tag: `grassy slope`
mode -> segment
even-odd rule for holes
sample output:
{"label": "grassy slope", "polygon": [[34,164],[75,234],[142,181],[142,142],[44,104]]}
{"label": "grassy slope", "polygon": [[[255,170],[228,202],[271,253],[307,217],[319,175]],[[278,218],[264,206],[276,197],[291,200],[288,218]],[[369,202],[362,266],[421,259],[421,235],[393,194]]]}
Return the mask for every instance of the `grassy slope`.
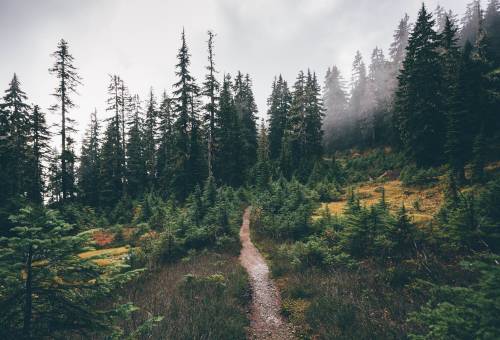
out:
{"label": "grassy slope", "polygon": [[248,280],[245,272],[238,262],[237,258],[231,255],[207,252],[193,255],[177,263],[164,265],[156,271],[150,272],[128,286],[123,293],[124,301],[130,301],[142,309],[133,318],[131,323],[123,325],[127,330],[133,330],[149,317],[153,316],[164,316],[163,321],[152,330],[151,339],[244,339],[248,320],[246,315],[249,298]]}
{"label": "grassy slope", "polygon": [[[245,339],[249,320],[247,316],[250,298],[250,289],[247,275],[234,252],[207,250],[197,252],[191,251],[188,256],[173,263],[157,264],[154,269],[149,269],[137,279],[131,282],[117,295],[121,296],[120,301],[108,301],[104,303],[117,302],[123,303],[131,302],[140,309],[132,315],[132,319],[119,325],[128,334],[135,331],[148,319],[154,316],[162,316],[163,320],[151,329],[146,331],[139,339]],[[83,258],[92,258],[94,262],[103,266],[125,262],[131,250],[142,248],[144,239],[154,239],[159,235],[150,231],[145,233],[135,226],[113,230],[96,229],[92,234],[93,244],[98,249],[78,254]]]}
{"label": "grassy slope", "polygon": [[[408,212],[417,223],[431,220],[433,216],[438,210],[443,198],[443,183],[439,182],[432,186],[424,188],[412,188],[404,187],[400,180],[392,180],[384,182],[363,182],[354,186],[353,189],[357,194],[362,205],[370,206],[380,201],[383,190],[385,193],[385,198],[391,211],[395,212],[404,204]],[[341,214],[347,202],[347,195],[343,195],[340,200],[328,203],[323,203],[321,210],[327,207],[332,214]]]}
{"label": "grassy slope", "polygon": [[[358,268],[351,270],[337,268],[327,271],[310,268],[303,271],[284,271],[280,263],[283,259],[274,256],[281,245],[269,239],[261,237],[254,231],[253,237],[258,247],[270,263],[271,270],[282,295],[283,312],[297,328],[301,337],[305,339],[405,339],[411,326],[407,323],[408,314],[418,308],[423,302],[422,297],[412,293],[412,286],[405,286],[404,282],[398,283],[399,274],[403,278],[408,274],[397,267],[386,268],[366,259]],[[327,207],[333,215],[341,215],[346,204],[349,187],[357,193],[362,205],[369,206],[378,202],[382,196],[382,187],[385,192],[385,199],[393,213],[404,203],[413,222],[420,226],[432,223],[433,217],[439,210],[444,198],[445,178],[442,174],[436,182],[424,187],[406,187],[398,180],[374,179],[358,182],[345,188],[345,193],[337,201],[322,204],[313,219],[321,215]],[[487,166],[486,171],[492,174],[500,171],[500,161]],[[409,260],[404,265],[409,268],[416,265]],[[475,190],[475,187],[463,187],[462,191]]]}

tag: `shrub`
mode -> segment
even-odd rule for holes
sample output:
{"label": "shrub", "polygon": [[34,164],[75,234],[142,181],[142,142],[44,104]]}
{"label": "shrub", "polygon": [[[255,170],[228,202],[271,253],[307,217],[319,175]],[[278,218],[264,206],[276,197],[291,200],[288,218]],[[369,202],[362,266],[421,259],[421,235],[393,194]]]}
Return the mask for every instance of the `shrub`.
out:
{"label": "shrub", "polygon": [[378,178],[380,176],[387,170],[394,170],[400,168],[404,162],[403,155],[393,152],[385,152],[385,150],[377,149],[378,150],[373,150],[363,155],[354,156],[348,155],[345,163],[344,170],[347,174],[347,183],[354,183]]}
{"label": "shrub", "polygon": [[256,231],[277,239],[299,239],[312,233],[312,222],[311,217],[317,206],[318,198],[315,193],[307,189],[307,187],[294,180],[287,182],[284,179],[276,182],[272,183],[269,192],[261,193],[255,200],[254,205],[260,213],[258,216],[260,220],[254,226],[262,226]]}
{"label": "shrub", "polygon": [[433,287],[430,301],[419,311],[412,314],[410,320],[418,326],[410,338],[419,340],[430,339],[500,339],[500,325],[498,321],[500,317],[500,297],[498,293],[498,282],[500,282],[500,268],[498,264],[499,256],[487,256],[472,262],[462,262],[464,267],[476,274],[477,281],[468,286],[430,285]]}
{"label": "shrub", "polygon": [[314,189],[318,195],[320,203],[321,202],[328,202],[337,201],[341,198],[342,194],[338,188],[337,184],[335,183],[330,182],[326,181],[321,181],[314,186]]}
{"label": "shrub", "polygon": [[424,169],[418,168],[414,165],[408,165],[403,168],[400,175],[400,179],[405,186],[427,186],[431,185],[437,181],[440,174],[436,169],[432,168]]}
{"label": "shrub", "polygon": [[201,253],[193,253],[185,260],[167,264],[157,269],[154,274],[142,278],[126,288],[127,298],[142,308],[131,322],[127,322],[124,326],[125,330],[133,329],[150,317],[150,313],[162,315],[164,319],[147,335],[140,338],[145,339],[245,339],[245,331],[249,321],[246,314],[250,297],[248,278],[244,269],[240,267],[236,259],[227,255],[221,255],[209,251]]}
{"label": "shrub", "polygon": [[358,327],[357,312],[356,308],[353,304],[347,303],[333,296],[327,295],[322,295],[315,298],[306,312],[306,319],[310,326],[317,331],[320,339],[338,339],[369,338],[368,334],[364,334],[362,328]]}

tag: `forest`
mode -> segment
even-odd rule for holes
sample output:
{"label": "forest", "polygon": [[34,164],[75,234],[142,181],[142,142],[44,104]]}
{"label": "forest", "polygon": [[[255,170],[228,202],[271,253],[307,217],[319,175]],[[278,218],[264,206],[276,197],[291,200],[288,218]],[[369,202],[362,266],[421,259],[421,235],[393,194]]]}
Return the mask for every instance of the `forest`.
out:
{"label": "forest", "polygon": [[[500,1],[473,1],[468,4],[462,17],[439,5],[434,11],[423,3],[417,13],[404,14],[396,26],[387,57],[381,47],[374,47],[368,67],[361,52],[355,53],[349,82],[344,79],[338,66],[331,65],[324,76],[311,69],[298,70],[295,80],[276,74],[270,87],[266,108],[257,108],[252,76],[244,71],[221,73],[217,61],[217,42],[225,38],[207,30],[205,52],[205,77],[195,80],[191,70],[191,54],[184,28],[180,33],[174,84],[170,90],[149,89],[147,96],[140,98],[119,74],[109,74],[106,113],[92,111],[81,141],[74,120],[81,88],[85,86],[69,41],[55,42],[47,75],[53,80],[52,106],[46,109],[32,102],[23,90],[23,70],[15,70],[0,102],[0,339],[500,339]],[[261,278],[272,285],[271,298],[276,301],[276,324],[262,326],[257,311]],[[245,266],[244,226],[253,242],[248,245],[269,273],[256,273]],[[48,114],[57,116],[57,125],[49,124]],[[260,335],[259,326],[270,332]]]}

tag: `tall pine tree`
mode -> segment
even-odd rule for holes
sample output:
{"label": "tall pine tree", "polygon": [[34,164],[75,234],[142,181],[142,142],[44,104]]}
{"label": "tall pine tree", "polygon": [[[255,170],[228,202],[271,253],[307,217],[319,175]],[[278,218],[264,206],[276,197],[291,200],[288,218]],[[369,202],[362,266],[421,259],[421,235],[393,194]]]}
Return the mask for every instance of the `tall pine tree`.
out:
{"label": "tall pine tree", "polygon": [[1,123],[2,134],[0,142],[1,147],[0,152],[2,172],[2,185],[0,205],[5,208],[9,200],[21,196],[25,197],[28,190],[27,181],[30,175],[29,170],[29,147],[28,143],[32,130],[30,113],[31,107],[26,103],[27,97],[21,86],[16,74],[14,74],[8,88],[5,92],[0,108],[2,116]]}
{"label": "tall pine tree", "polygon": [[234,84],[234,97],[235,107],[240,124],[240,134],[242,142],[241,158],[243,169],[246,175],[255,164],[257,155],[257,139],[256,116],[257,110],[251,86],[251,80],[248,74],[244,76],[241,72],[238,72]]}
{"label": "tall pine tree", "polygon": [[238,186],[243,184],[243,166],[241,160],[241,155],[242,141],[240,137],[240,123],[237,114],[234,102],[234,98],[232,90],[232,83],[230,75],[225,75],[220,97],[220,108],[216,117],[216,138],[217,148],[216,152],[215,175],[216,180],[227,185]]}
{"label": "tall pine tree", "polygon": [[152,88],[151,87],[146,105],[146,109],[143,130],[143,147],[146,175],[146,181],[143,188],[147,191],[153,190],[152,189],[156,179],[157,159],[157,139],[158,117],[157,102]]}
{"label": "tall pine tree", "polygon": [[438,36],[433,28],[434,24],[432,16],[423,5],[419,13],[415,27],[410,37],[407,53],[399,78],[399,84],[396,99],[397,125],[406,154],[420,165],[430,165],[438,163],[443,157],[443,148],[445,133],[445,121],[443,112],[442,97],[440,90],[442,75],[439,55],[437,50]]}
{"label": "tall pine tree", "polygon": [[83,140],[81,149],[80,162],[78,173],[79,200],[85,204],[93,207],[98,208],[100,204],[100,185],[101,167],[102,163],[100,157],[100,126],[97,117],[97,110],[94,110],[91,114],[91,120]]}
{"label": "tall pine tree", "polygon": [[29,145],[30,149],[29,154],[28,192],[28,198],[32,201],[38,204],[42,204],[44,196],[45,188],[44,164],[47,159],[47,153],[49,149],[50,133],[47,124],[44,111],[43,113],[39,106],[35,105],[30,117],[30,134],[31,136]]}
{"label": "tall pine tree", "polygon": [[129,117],[128,126],[128,135],[126,149],[127,170],[126,174],[127,192],[130,197],[137,198],[141,196],[144,192],[146,184],[146,165],[144,145],[144,137],[142,128],[144,124],[141,109],[141,103],[138,95],[132,96],[131,107],[131,117]]}
{"label": "tall pine tree", "polygon": [[278,160],[280,156],[284,133],[288,123],[288,117],[292,98],[286,81],[280,76],[274,80],[272,87],[272,92],[267,102],[268,106],[269,138],[270,158],[275,161]]}
{"label": "tall pine tree", "polygon": [[74,183],[72,183],[72,177],[67,166],[75,156],[66,145],[70,142],[70,135],[74,130],[73,126],[74,122],[69,116],[69,112],[75,105],[71,95],[77,94],[77,86],[81,84],[81,77],[76,73],[76,68],[73,63],[74,59],[69,52],[69,48],[67,42],[62,38],[58,44],[57,49],[52,55],[55,61],[49,72],[57,77],[58,83],[53,96],[57,99],[58,103],[52,106],[52,110],[61,114],[60,134],[61,138],[61,154],[60,158],[61,164],[61,190],[63,202],[74,194],[72,191],[74,187]]}
{"label": "tall pine tree", "polygon": [[214,41],[215,35],[212,31],[208,31],[208,37],[207,46],[208,54],[208,64],[206,68],[208,72],[205,77],[205,81],[203,84],[203,94],[207,99],[207,103],[204,108],[205,112],[204,120],[207,126],[207,153],[208,175],[213,177],[213,169],[215,149],[215,142],[214,138],[215,132],[215,118],[218,107],[218,98],[220,87],[220,85],[216,78],[217,71],[215,69],[214,54]]}
{"label": "tall pine tree", "polygon": [[175,132],[174,147],[174,153],[173,155],[175,164],[173,182],[173,189],[178,199],[185,200],[194,188],[196,182],[204,180],[202,178],[195,178],[192,171],[198,171],[199,163],[199,155],[191,155],[192,152],[197,152],[198,146],[192,143],[199,143],[199,123],[197,120],[198,88],[195,83],[195,79],[191,75],[189,70],[190,62],[190,56],[185,37],[185,33],[183,29],[181,36],[181,46],[177,55],[178,63],[176,66],[176,74],[178,81],[174,84],[173,101],[173,109],[177,118],[174,125]]}
{"label": "tall pine tree", "polygon": [[157,165],[157,174],[158,186],[164,197],[170,196],[171,180],[172,179],[174,166],[173,161],[174,125],[175,117],[172,109],[171,100],[164,91],[158,113],[158,119],[159,117],[158,126],[159,134],[157,160],[156,167]]}

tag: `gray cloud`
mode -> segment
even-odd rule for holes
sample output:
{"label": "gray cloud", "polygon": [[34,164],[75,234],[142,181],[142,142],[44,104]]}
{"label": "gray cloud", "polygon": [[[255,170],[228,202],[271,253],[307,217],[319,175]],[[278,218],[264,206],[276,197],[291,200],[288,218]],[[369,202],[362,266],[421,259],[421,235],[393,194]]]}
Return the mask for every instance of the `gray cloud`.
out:
{"label": "gray cloud", "polygon": [[[158,95],[164,88],[169,92],[175,79],[174,68],[181,29],[185,27],[192,58],[192,72],[200,82],[203,78],[206,59],[206,30],[211,29],[217,33],[216,48],[216,62],[220,73],[241,71],[250,73],[254,81],[254,89],[261,117],[266,111],[266,101],[273,77],[281,72],[291,84],[300,69],[312,68],[322,79],[328,66],[337,63],[346,79],[350,74],[350,65],[357,49],[361,50],[366,61],[375,45],[386,51],[392,39],[392,32],[406,11],[414,20],[422,0],[356,0],[183,0],[0,0],[0,41],[2,45],[0,56],[0,89],[5,90],[13,72],[17,73],[31,101],[47,108],[54,102],[50,95],[56,81],[47,72],[52,62],[50,55],[61,37],[67,40],[84,83],[76,100],[79,105],[72,113],[82,130],[87,124],[91,110],[96,107],[101,118],[106,117],[105,104],[108,74],[117,73],[126,81],[133,93],[138,93],[144,98],[150,86],[154,87]],[[468,0],[440,0],[441,5],[461,15]],[[425,2],[433,10],[438,2],[434,0]]]}

